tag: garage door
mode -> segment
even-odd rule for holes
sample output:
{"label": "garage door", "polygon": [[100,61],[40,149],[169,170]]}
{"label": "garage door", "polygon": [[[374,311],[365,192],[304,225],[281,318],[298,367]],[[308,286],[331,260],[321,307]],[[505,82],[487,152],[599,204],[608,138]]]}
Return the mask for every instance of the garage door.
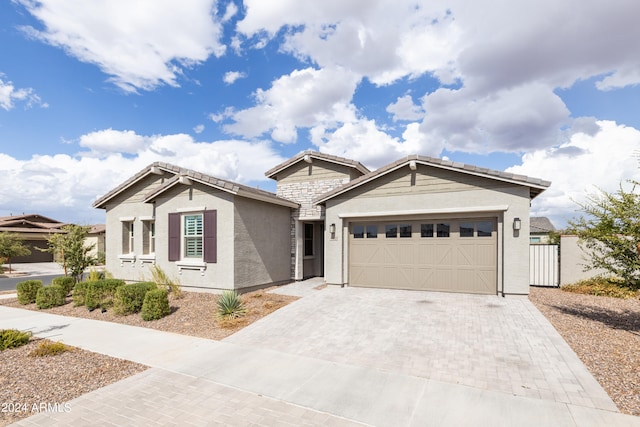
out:
{"label": "garage door", "polygon": [[495,219],[480,219],[456,219],[380,222],[355,222],[350,224],[349,251],[349,284],[353,286],[442,291],[484,294],[495,294],[497,290],[497,235]]}

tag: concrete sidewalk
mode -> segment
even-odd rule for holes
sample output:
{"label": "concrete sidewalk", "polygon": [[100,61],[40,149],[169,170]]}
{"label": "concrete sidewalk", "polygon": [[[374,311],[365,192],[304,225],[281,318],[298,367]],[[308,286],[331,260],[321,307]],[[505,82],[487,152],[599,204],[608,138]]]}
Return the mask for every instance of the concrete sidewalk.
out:
{"label": "concrete sidewalk", "polygon": [[35,336],[58,340],[73,346],[152,366],[150,370],[72,400],[69,413],[42,413],[16,423],[20,426],[142,425],[146,426],[177,425],[301,425],[448,426],[640,426],[640,418],[613,412],[546,400],[535,399],[368,368],[327,361],[269,350],[99,321],[61,316],[0,306],[0,327],[32,331]]}

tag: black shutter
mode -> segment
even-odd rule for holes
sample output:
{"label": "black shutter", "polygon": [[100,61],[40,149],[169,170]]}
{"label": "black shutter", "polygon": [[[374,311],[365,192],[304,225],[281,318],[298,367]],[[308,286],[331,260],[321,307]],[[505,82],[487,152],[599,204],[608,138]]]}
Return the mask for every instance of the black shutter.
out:
{"label": "black shutter", "polygon": [[180,223],[181,221],[179,213],[169,213],[168,222],[168,234],[169,238],[168,245],[168,261],[176,261],[180,260]]}
{"label": "black shutter", "polygon": [[210,263],[217,263],[217,210],[206,210],[203,214],[203,228],[204,240],[203,261]]}

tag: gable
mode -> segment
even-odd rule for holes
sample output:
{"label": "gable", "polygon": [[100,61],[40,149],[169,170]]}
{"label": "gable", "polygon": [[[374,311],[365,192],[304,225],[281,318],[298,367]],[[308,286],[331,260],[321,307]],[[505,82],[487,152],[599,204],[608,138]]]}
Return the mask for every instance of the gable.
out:
{"label": "gable", "polygon": [[112,196],[110,200],[105,204],[110,205],[115,205],[125,203],[143,203],[148,193],[157,189],[167,180],[174,176],[171,174],[165,173],[161,175],[155,174],[149,174],[137,181],[132,183],[120,192]]}
{"label": "gable", "polygon": [[408,167],[403,167],[353,189],[339,198],[372,197],[381,197],[416,194],[437,193],[449,193],[473,191],[480,189],[500,191],[517,186],[516,185],[450,170],[443,169],[421,164],[418,164],[415,172]]}
{"label": "gable", "polygon": [[318,159],[315,159],[310,163],[302,161],[294,164],[276,174],[273,178],[277,180],[279,184],[310,181],[325,180],[342,180],[346,178],[350,180],[361,175],[357,171],[350,167]]}

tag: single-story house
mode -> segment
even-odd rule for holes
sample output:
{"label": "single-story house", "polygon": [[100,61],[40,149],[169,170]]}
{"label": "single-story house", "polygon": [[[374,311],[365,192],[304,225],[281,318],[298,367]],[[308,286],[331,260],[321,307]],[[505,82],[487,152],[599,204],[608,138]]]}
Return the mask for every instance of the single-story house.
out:
{"label": "single-story house", "polygon": [[64,233],[62,227],[66,224],[51,218],[36,214],[23,214],[0,217],[0,232],[8,232],[16,234],[18,238],[22,240],[23,244],[31,251],[30,255],[19,257],[15,257],[11,259],[11,263],[22,263],[53,262],[54,258],[52,253],[42,251],[48,248],[47,240],[52,233]]}
{"label": "single-story house", "polygon": [[556,231],[555,227],[550,220],[546,217],[530,217],[530,244],[548,244],[550,241],[550,233]]}
{"label": "single-story house", "polygon": [[88,230],[87,235],[85,239],[85,247],[93,246],[92,250],[88,253],[93,256],[99,259],[104,256],[105,252],[106,234],[106,228],[105,224],[95,224],[88,226]]}
{"label": "single-story house", "polygon": [[418,155],[409,156],[373,171],[356,161],[311,151],[304,151],[265,173],[277,182],[275,194],[165,163],[155,162],[94,202],[94,207],[106,210],[106,267],[114,276],[129,280],[145,280],[149,264],[156,264],[170,275],[177,275],[184,287],[242,290],[322,275],[328,284],[403,289],[415,289],[501,295],[526,295],[529,291],[529,202],[551,185],[549,181]]}

